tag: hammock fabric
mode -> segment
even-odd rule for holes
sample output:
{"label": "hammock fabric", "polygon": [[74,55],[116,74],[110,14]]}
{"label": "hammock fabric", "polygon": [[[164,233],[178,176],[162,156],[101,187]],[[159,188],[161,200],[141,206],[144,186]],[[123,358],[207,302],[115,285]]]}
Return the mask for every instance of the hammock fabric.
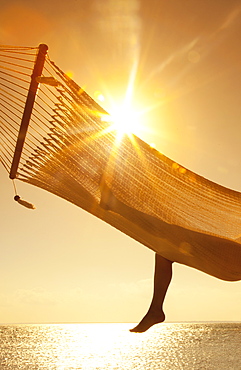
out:
{"label": "hammock fabric", "polygon": [[[107,112],[96,103],[91,97],[52,62],[47,55],[42,73],[34,78],[38,85],[38,91],[16,173],[13,177],[44,189],[69,201],[103,220],[168,259],[193,267],[224,280],[241,280],[241,194],[212,182],[188,170],[157,151],[134,135],[129,136],[125,135],[121,141],[117,141],[117,135],[107,117]],[[0,136],[1,162],[10,174],[21,122],[32,74],[39,48],[28,48],[0,46]],[[124,204],[125,211],[107,210],[100,206],[103,175],[106,184],[116,198]]]}

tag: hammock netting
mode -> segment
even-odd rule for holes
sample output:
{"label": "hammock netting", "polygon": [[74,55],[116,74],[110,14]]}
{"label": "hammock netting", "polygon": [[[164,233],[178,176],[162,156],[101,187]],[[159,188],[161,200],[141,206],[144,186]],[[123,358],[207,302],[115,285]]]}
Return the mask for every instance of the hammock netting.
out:
{"label": "hammock netting", "polygon": [[[117,135],[108,119],[108,113],[102,108],[80,87],[61,70],[47,55],[41,75],[37,77],[38,89],[20,159],[15,175],[17,179],[44,189],[69,201],[96,216],[165,257],[196,268],[217,277],[229,280],[241,280],[241,247],[239,243],[241,234],[241,194],[210,181],[185,168],[154,149],[134,135],[124,135],[122,140],[117,140]],[[32,74],[39,48],[0,46],[0,151],[1,161],[6,170],[10,173],[30,84]],[[132,210],[129,218],[114,211],[104,209],[100,206],[101,196],[101,183],[104,176],[107,185],[118,199]],[[173,241],[173,232],[182,237],[179,241]],[[162,234],[166,227],[170,229],[170,235]]]}

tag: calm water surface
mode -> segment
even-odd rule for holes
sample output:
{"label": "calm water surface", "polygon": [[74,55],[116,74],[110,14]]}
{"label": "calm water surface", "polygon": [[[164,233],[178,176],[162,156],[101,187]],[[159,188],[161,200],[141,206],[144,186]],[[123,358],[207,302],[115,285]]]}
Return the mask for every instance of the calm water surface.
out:
{"label": "calm water surface", "polygon": [[190,324],[165,323],[156,326],[142,334],[131,333],[127,330],[133,326],[129,324],[64,324],[42,325],[0,325],[0,370],[26,369],[33,370],[41,369],[52,370],[68,370],[72,369],[99,370],[139,369],[148,370],[160,369],[167,370],[185,369],[208,370],[241,370],[241,323],[206,323]]}

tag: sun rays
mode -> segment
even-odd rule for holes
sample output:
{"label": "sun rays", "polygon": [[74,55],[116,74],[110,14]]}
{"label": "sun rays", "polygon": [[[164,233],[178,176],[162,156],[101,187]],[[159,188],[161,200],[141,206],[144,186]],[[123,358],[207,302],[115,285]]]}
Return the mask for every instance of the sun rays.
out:
{"label": "sun rays", "polygon": [[[138,64],[136,61],[131,69],[129,78],[124,97],[122,99],[118,98],[114,98],[108,91],[108,95],[107,99],[109,103],[107,108],[108,114],[101,114],[101,121],[107,123],[108,127],[104,129],[103,134],[110,132],[114,132],[116,136],[116,144],[119,145],[124,135],[128,135],[128,136],[132,141],[133,134],[139,137],[145,129],[143,117],[145,110],[139,105],[134,102],[135,98],[135,86]],[[100,91],[96,91],[95,96],[102,105],[105,101],[105,96]]]}
{"label": "sun rays", "polygon": [[116,131],[116,138],[118,142],[121,140],[124,135],[130,136],[135,133],[137,136],[141,129],[141,113],[133,109],[131,105],[125,102],[121,104],[117,104],[113,106],[109,115],[102,116],[102,121],[110,123],[110,131]]}

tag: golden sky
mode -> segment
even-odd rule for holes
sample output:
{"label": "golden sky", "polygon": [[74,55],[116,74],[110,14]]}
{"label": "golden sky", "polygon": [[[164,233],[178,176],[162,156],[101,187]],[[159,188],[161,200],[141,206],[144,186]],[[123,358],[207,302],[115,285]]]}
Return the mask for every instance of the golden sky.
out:
{"label": "golden sky", "polygon": [[[130,78],[133,84],[133,105],[144,112],[142,118],[144,129],[138,133],[146,142],[155,143],[157,149],[184,166],[222,185],[241,191],[241,148],[240,144],[241,110],[240,98],[241,94],[241,10],[240,1],[228,0],[216,1],[180,0],[68,0],[16,1],[0,0],[0,44],[24,46],[36,46],[41,43],[48,44],[50,57],[64,71],[72,73],[75,81],[93,97],[99,90],[106,99],[101,103],[108,111],[114,101],[118,102],[124,97]],[[31,211],[23,208],[13,201],[14,191],[5,169],[0,168],[1,193],[0,234],[0,322],[87,322],[138,321],[147,310],[152,293],[152,282],[154,255],[151,251],[75,206],[40,189],[21,183],[17,184],[20,195],[35,204],[38,209]],[[231,283],[223,282],[187,267],[175,265],[173,283],[168,292],[165,307],[167,321],[216,320],[241,320],[241,282]]]}

